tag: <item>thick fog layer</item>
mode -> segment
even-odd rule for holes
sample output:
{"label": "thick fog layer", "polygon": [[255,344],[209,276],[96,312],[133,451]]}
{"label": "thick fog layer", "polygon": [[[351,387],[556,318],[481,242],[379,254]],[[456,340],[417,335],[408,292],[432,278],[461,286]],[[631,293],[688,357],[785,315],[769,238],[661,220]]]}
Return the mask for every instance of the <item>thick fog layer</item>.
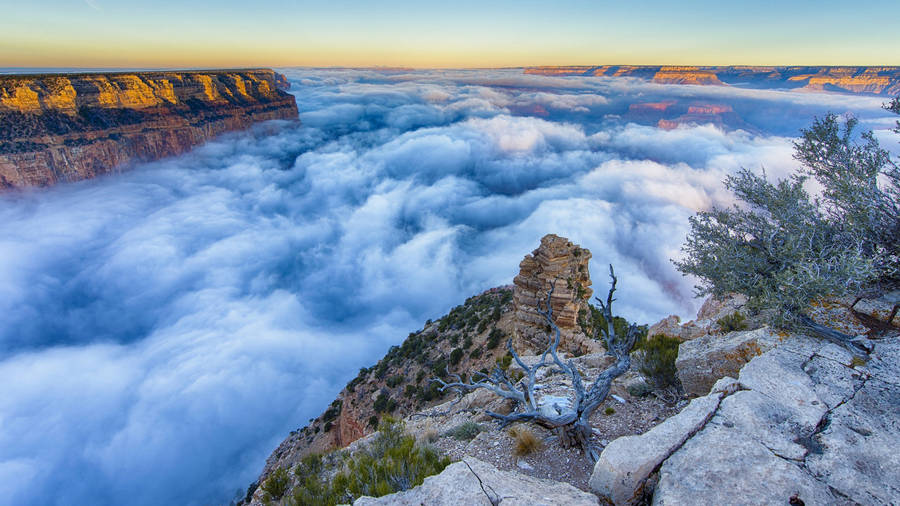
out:
{"label": "thick fog layer", "polygon": [[[404,72],[288,70],[304,124],[272,123],[222,138],[181,157],[143,165],[107,178],[0,196],[0,504],[205,504],[226,502],[256,477],[269,453],[283,437],[320,412],[360,367],[373,364],[389,347],[473,294],[512,281],[522,257],[548,232],[563,235],[593,251],[592,272],[596,291],[604,292],[606,264],[614,263],[620,278],[618,313],[647,324],[672,313],[690,318],[699,303],[692,298],[692,282],[676,273],[669,260],[677,256],[692,212],[730,202],[721,179],[744,166],[778,176],[793,171],[792,136],[824,111],[853,112],[887,140],[889,123],[878,98],[724,88],[654,85],[631,79],[528,77],[517,71]],[[734,112],[725,123],[688,125],[666,130],[631,104],[665,102],[727,104]]]}

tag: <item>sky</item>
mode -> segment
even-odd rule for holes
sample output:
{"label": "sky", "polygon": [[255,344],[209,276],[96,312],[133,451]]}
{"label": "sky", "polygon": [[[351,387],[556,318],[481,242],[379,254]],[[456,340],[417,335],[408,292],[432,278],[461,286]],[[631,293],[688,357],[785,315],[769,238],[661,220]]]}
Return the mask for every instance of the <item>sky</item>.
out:
{"label": "sky", "polygon": [[405,66],[425,68],[598,64],[788,65],[900,65],[900,32],[896,28],[900,5],[896,0],[852,2],[832,0],[757,0],[753,1],[687,0],[676,2],[669,0],[563,0],[552,2],[528,0],[474,1],[382,0],[377,2],[341,0],[322,1],[168,0],[0,0],[0,67],[239,67],[274,66]]}
{"label": "sky", "polygon": [[[733,201],[720,182],[743,167],[783,178],[797,169],[792,143],[799,130],[824,112],[853,113],[892,150],[900,146],[890,129],[897,117],[882,110],[880,97],[655,84],[635,79],[531,76],[518,71],[403,71],[287,69],[303,123],[276,122],[221,137],[185,154],[98,179],[0,195],[0,379],[0,504],[89,505],[226,504],[258,476],[268,455],[288,433],[320,414],[361,367],[369,367],[410,333],[481,291],[511,282],[523,257],[548,233],[557,233],[591,250],[594,292],[604,293],[606,263],[614,264],[619,280],[615,312],[640,323],[653,323],[670,314],[692,318],[700,302],[692,297],[692,283],[673,267],[693,212]],[[665,101],[730,105],[735,115],[725,126],[698,124],[667,130],[627,114],[631,103]]]}

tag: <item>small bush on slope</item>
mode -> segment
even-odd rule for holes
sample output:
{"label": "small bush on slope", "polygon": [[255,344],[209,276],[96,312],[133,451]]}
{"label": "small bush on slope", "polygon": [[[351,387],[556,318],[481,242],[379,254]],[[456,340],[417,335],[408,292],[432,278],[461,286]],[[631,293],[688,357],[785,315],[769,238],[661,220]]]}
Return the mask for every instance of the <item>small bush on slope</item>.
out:
{"label": "small bush on slope", "polygon": [[678,380],[675,364],[678,353],[678,348],[681,341],[680,339],[658,334],[647,340],[638,354],[637,359],[640,372],[645,376],[650,384],[655,388],[664,388],[676,384]]}
{"label": "small bush on slope", "polygon": [[403,424],[390,417],[385,417],[379,427],[379,433],[369,446],[346,459],[343,469],[329,480],[325,477],[327,470],[322,466],[320,457],[311,457],[308,463],[306,457],[294,471],[300,482],[294,489],[289,501],[293,505],[326,505],[347,504],[364,495],[378,497],[421,485],[425,477],[439,473],[451,462],[431,448],[417,445],[414,437],[405,432]]}
{"label": "small bush on slope", "polygon": [[263,503],[280,500],[287,490],[289,483],[288,475],[284,468],[279,468],[270,474],[270,475],[262,485],[261,487],[264,492],[263,497]]}
{"label": "small bush on slope", "polygon": [[730,315],[724,316],[716,321],[719,326],[722,333],[724,334],[747,329],[746,319],[744,315],[738,312],[735,312]]}
{"label": "small bush on slope", "polygon": [[469,421],[455,427],[445,434],[460,441],[469,441],[475,438],[478,434],[484,430],[479,424]]}

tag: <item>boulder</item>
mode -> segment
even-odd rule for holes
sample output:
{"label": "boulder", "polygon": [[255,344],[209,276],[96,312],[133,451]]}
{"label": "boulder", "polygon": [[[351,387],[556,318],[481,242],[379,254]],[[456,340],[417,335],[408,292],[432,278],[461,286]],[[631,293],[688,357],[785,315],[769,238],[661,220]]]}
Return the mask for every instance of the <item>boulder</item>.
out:
{"label": "boulder", "polygon": [[422,485],[409,490],[377,498],[361,497],[354,502],[353,506],[393,505],[404,506],[455,506],[459,505],[548,506],[565,504],[575,506],[597,506],[599,500],[594,495],[580,490],[566,483],[536,478],[512,471],[502,471],[487,463],[471,457],[467,457],[461,461],[450,465],[440,474],[426,478]]}
{"label": "boulder", "polygon": [[710,297],[705,300],[698,313],[697,319],[681,324],[680,318],[675,315],[671,315],[651,326],[648,330],[648,336],[662,335],[677,338],[683,341],[721,332],[717,323],[720,318],[731,315],[737,312],[745,315],[744,308],[748,299],[744,296],[737,293],[723,298]]}
{"label": "boulder", "polygon": [[681,343],[676,361],[677,374],[687,394],[695,396],[706,395],[717,380],[726,376],[735,377],[744,365],[755,357],[769,350],[779,341],[779,337],[766,327],[754,330],[734,332],[723,335],[709,335]]}
{"label": "boulder", "polygon": [[732,294],[721,298],[709,297],[705,300],[697,314],[697,319],[715,322],[723,317],[732,315],[736,312],[743,313],[748,300],[746,296],[739,294]]}
{"label": "boulder", "polygon": [[602,452],[595,466],[589,482],[590,487],[595,493],[617,505],[635,504],[641,500],[643,487],[648,478],[664,460],[683,445],[685,441],[703,427],[716,410],[728,387],[723,383],[718,391],[706,396],[694,399],[680,412],[664,421],[644,434],[619,438],[611,442]]}
{"label": "boulder", "polygon": [[871,317],[881,322],[890,324],[896,327],[900,327],[900,310],[897,309],[900,304],[900,289],[883,295],[877,298],[863,298],[856,302],[852,307],[853,310]]}
{"label": "boulder", "polygon": [[805,336],[793,335],[769,351],[753,359],[741,370],[738,380],[739,390],[723,399],[707,424],[662,463],[653,499],[654,505],[702,504],[900,504],[900,426],[896,415],[900,408],[900,334],[880,339],[867,364],[860,364],[840,346]]}
{"label": "boulder", "polygon": [[791,498],[798,499],[809,505],[837,504],[837,500],[828,489],[793,463],[778,456],[748,435],[718,423],[711,421],[702,431],[688,441],[681,449],[666,460],[659,470],[659,480],[654,494],[653,505],[660,506],[695,504],[719,504],[738,505],[793,504]]}

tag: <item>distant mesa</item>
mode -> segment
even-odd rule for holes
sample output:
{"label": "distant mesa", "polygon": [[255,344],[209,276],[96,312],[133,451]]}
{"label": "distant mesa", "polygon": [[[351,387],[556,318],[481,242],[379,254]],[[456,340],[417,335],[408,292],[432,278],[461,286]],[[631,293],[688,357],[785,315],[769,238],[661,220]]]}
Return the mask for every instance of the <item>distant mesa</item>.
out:
{"label": "distant mesa", "polygon": [[290,85],[285,77],[269,69],[235,70],[19,75],[0,75],[0,189],[52,185],[60,182],[81,180],[120,170],[130,162],[154,160],[183,153],[223,133],[247,128],[254,123],[273,119],[297,120],[298,114],[295,98],[286,92]]}
{"label": "distant mesa", "polygon": [[705,85],[731,86],[756,89],[784,89],[806,91],[821,91],[892,96],[900,94],[900,67],[870,67],[792,66],[780,67],[758,66],[647,66],[605,65],[601,66],[529,67],[523,71],[527,74],[565,76],[635,77],[662,84]]}

